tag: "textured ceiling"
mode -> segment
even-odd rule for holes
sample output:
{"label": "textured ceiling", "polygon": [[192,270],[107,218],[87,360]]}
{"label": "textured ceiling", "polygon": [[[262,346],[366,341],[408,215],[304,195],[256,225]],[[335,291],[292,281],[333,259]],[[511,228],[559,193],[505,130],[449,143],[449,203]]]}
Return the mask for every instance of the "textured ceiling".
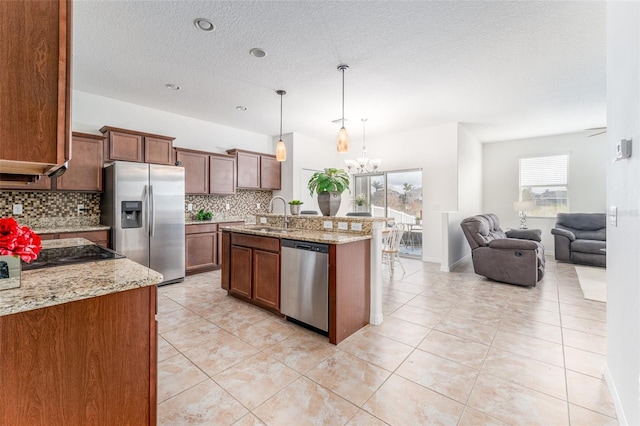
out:
{"label": "textured ceiling", "polygon": [[[454,121],[467,123],[470,130],[483,142],[571,132],[606,125],[605,36],[605,2],[546,1],[111,1],[75,0],[74,5],[74,89],[268,135],[279,134],[279,97],[274,90],[285,89],[283,133],[296,132],[333,141],[340,126],[331,122],[341,116],[341,73],[335,68],[342,62],[352,67],[345,75],[345,116],[351,120],[346,126],[357,139],[361,134],[360,118],[367,117],[367,137]],[[197,17],[209,18],[217,28],[206,34],[192,24]],[[250,48],[261,47],[269,54],[260,60],[249,55]],[[166,90],[165,83],[179,84],[182,91]],[[249,108],[243,113],[235,109],[239,104]]]}

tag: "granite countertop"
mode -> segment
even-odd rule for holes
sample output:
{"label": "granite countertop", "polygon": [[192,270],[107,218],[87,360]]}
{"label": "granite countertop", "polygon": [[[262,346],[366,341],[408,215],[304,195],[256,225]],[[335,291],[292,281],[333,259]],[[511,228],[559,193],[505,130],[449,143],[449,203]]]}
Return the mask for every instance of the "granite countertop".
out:
{"label": "granite countertop", "polygon": [[249,226],[224,226],[220,229],[241,233],[280,238],[329,244],[345,244],[365,240],[369,240],[372,236],[368,234],[362,235],[350,233],[344,233],[303,229],[289,229],[284,232],[268,225],[259,226],[255,225]]}
{"label": "granite countertop", "polygon": [[111,228],[106,225],[76,225],[70,226],[44,228],[32,228],[33,231],[38,234],[50,234],[72,232],[85,232],[107,230]]}
{"label": "granite countertop", "polygon": [[206,220],[186,219],[185,221],[185,225],[204,224],[215,224],[222,223],[237,222],[241,222],[245,223],[246,219],[243,217],[230,217],[228,218],[214,218],[210,220]]}
{"label": "granite countertop", "polygon": [[[162,275],[128,259],[124,258],[34,270],[22,271],[21,276],[21,287],[14,289],[0,291],[0,316],[23,312],[70,302],[158,284],[162,281]],[[88,240],[79,238],[43,241],[43,248],[50,248],[94,244]]]}

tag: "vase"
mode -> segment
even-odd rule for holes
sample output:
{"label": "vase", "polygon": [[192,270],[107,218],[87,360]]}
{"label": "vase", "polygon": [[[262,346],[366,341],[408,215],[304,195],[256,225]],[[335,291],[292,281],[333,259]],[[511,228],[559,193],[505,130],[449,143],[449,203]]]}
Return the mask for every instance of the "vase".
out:
{"label": "vase", "polygon": [[290,209],[291,215],[300,215],[301,205],[297,204],[290,204]]}
{"label": "vase", "polygon": [[6,290],[18,288],[20,287],[21,271],[21,261],[19,257],[7,255],[0,256],[0,290]]}
{"label": "vase", "polygon": [[318,205],[320,210],[324,216],[335,216],[338,212],[341,202],[341,195],[338,191],[329,192],[325,191],[318,194]]}

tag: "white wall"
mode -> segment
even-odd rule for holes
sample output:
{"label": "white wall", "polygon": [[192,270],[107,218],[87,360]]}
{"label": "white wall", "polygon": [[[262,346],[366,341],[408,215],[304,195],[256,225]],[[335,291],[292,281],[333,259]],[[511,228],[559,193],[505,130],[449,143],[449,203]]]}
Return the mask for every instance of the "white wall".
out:
{"label": "white wall", "polygon": [[462,125],[458,125],[458,148],[457,152],[458,162],[457,166],[458,176],[458,186],[457,190],[458,206],[457,211],[447,213],[448,230],[446,237],[446,251],[443,250],[443,260],[441,266],[441,270],[447,271],[470,254],[470,248],[460,226],[461,221],[465,218],[482,212],[482,194],[483,152],[482,143]]}
{"label": "white wall", "polygon": [[174,147],[178,147],[215,152],[224,152],[228,149],[236,148],[264,152],[275,152],[270,136],[254,133],[180,115],[75,90],[73,94],[72,103],[72,130],[89,133],[100,134],[99,129],[105,125],[115,127],[175,137]]}
{"label": "white wall", "polygon": [[[640,2],[607,2],[607,104],[608,146],[603,156],[607,164],[607,205],[618,207],[617,227],[607,226],[607,370],[605,374],[614,399],[620,424],[640,425],[640,240],[640,54]],[[630,159],[613,162],[616,141],[633,138],[633,151]]]}
{"label": "white wall", "polygon": [[[494,213],[498,215],[503,229],[520,227],[518,213],[512,210],[513,202],[519,199],[519,158],[560,154],[569,154],[569,208],[571,212],[604,212],[606,204],[606,168],[609,161],[606,157],[606,135],[587,137],[594,132],[581,132],[569,134],[484,144],[483,149],[483,213]],[[549,231],[555,226],[555,218],[541,218],[527,217],[527,227],[541,229],[545,254],[553,256],[554,250],[553,238]]]}
{"label": "white wall", "polygon": [[[442,212],[458,210],[457,137],[457,123],[448,123],[443,125],[407,131],[375,138],[367,139],[368,156],[382,159],[381,171],[422,168],[423,190],[423,260],[441,263],[443,255],[443,225]],[[352,140],[349,156],[339,156],[342,163],[344,159],[358,157],[363,145]]]}

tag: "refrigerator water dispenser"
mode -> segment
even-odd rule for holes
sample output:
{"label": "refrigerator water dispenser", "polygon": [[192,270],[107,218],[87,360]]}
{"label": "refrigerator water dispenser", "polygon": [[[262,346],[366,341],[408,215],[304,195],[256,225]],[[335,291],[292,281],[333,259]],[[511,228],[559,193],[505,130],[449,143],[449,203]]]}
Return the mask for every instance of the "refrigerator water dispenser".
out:
{"label": "refrigerator water dispenser", "polygon": [[121,226],[124,230],[124,228],[142,228],[142,201],[121,201]]}

